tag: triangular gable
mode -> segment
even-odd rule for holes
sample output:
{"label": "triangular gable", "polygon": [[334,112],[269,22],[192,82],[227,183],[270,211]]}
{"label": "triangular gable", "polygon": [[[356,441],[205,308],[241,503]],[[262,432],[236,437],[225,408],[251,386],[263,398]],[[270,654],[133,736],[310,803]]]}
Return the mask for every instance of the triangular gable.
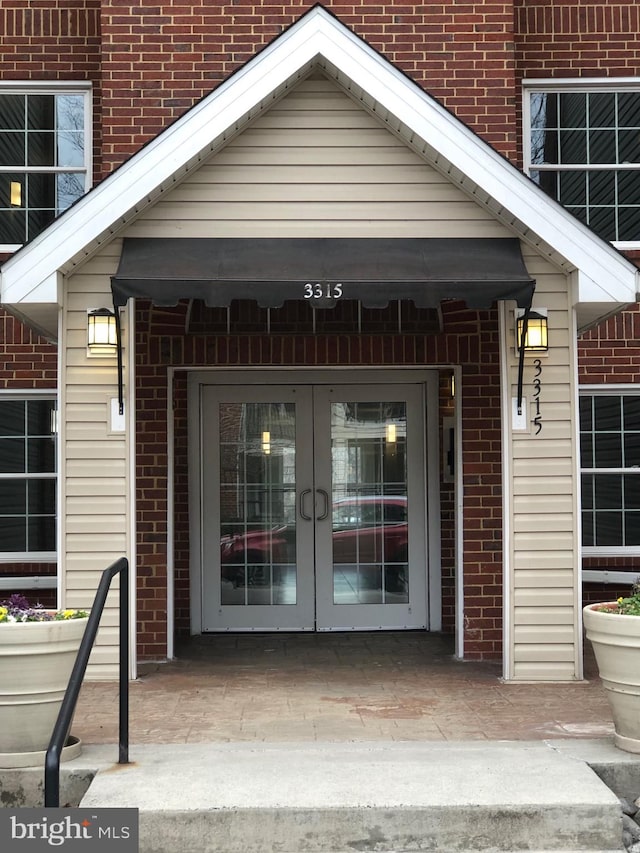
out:
{"label": "triangular gable", "polygon": [[610,313],[616,304],[635,301],[637,269],[620,254],[579,222],[460,121],[322,7],[317,5],[227,80],[108,177],[3,266],[0,281],[0,300],[29,316],[29,305],[62,304],[62,278],[126,226],[146,208],[276,101],[317,66],[386,122],[430,163],[443,172],[521,238],[577,276],[577,302],[602,303],[602,313]]}

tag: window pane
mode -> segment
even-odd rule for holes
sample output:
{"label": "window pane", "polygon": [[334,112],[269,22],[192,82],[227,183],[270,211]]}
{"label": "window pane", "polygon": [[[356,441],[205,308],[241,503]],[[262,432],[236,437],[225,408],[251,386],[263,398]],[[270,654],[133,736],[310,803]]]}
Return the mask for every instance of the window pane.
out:
{"label": "window pane", "polygon": [[561,130],[559,135],[560,137],[560,156],[559,161],[564,164],[585,164],[587,161],[587,133],[583,130]]}
{"label": "window pane", "polygon": [[27,138],[27,165],[32,166],[55,166],[56,137],[54,132],[41,132],[37,131],[28,133]]}
{"label": "window pane", "polygon": [[25,112],[26,106],[25,95],[11,94],[0,94],[0,130],[11,129],[23,129],[25,126]]}
{"label": "window pane", "polygon": [[564,93],[560,95],[560,126],[567,128],[579,128],[586,127],[586,104],[587,102],[585,93]]}
{"label": "window pane", "polygon": [[594,546],[594,532],[593,515],[589,512],[582,512],[582,542],[583,546]]}
{"label": "window pane", "polygon": [[616,135],[614,130],[591,130],[588,135],[589,147],[589,163],[616,163]]}
{"label": "window pane", "polygon": [[52,411],[55,407],[55,401],[51,400],[29,400],[27,403],[27,435],[32,436],[51,436]]}
{"label": "window pane", "polygon": [[580,436],[580,463],[582,468],[590,468],[595,467],[593,452],[593,437],[591,433],[587,432],[582,432]]}
{"label": "window pane", "polygon": [[625,431],[640,431],[640,395],[636,396],[625,396],[622,399],[623,413],[623,422]]}
{"label": "window pane", "polygon": [[633,208],[619,208],[618,213],[618,235],[617,239],[621,241],[640,241],[640,206]]}
{"label": "window pane", "polygon": [[588,172],[589,200],[590,206],[606,205],[615,206],[616,198],[616,188],[615,173],[611,171]]}
{"label": "window pane", "polygon": [[84,173],[64,173],[56,175],[57,195],[57,213],[61,213],[82,196],[85,192],[85,178]]}
{"label": "window pane", "polygon": [[4,516],[0,515],[0,551],[5,552],[26,552],[27,545],[26,528],[26,520],[24,516]]}
{"label": "window pane", "polygon": [[25,433],[25,404],[23,400],[0,400],[0,436],[23,436]]}
{"label": "window pane", "polygon": [[596,510],[609,509],[617,509],[622,507],[622,476],[611,474],[613,475],[599,475],[595,477],[595,504]]}
{"label": "window pane", "polygon": [[43,94],[33,94],[27,96],[28,130],[52,130],[55,128],[54,107],[54,96]]}
{"label": "window pane", "polygon": [[640,474],[626,474],[624,477],[624,492],[625,508],[637,510],[640,509]]}
{"label": "window pane", "polygon": [[547,194],[554,198],[557,198],[559,190],[558,185],[558,173],[546,171],[540,171],[532,173],[532,177]]}
{"label": "window pane", "polygon": [[53,174],[31,174],[27,176],[28,178],[28,207],[31,209],[55,209],[56,176]]}
{"label": "window pane", "polygon": [[624,171],[618,173],[618,192],[620,204],[640,204],[640,172],[634,171]]}
{"label": "window pane", "polygon": [[628,547],[640,545],[640,513],[636,512],[626,512],[624,519],[624,545]]}
{"label": "window pane", "polygon": [[633,467],[640,466],[640,434],[636,433],[632,433],[624,435],[624,452],[623,467]]}
{"label": "window pane", "polygon": [[581,395],[579,399],[579,409],[580,429],[584,431],[591,431],[593,427],[592,422],[592,417],[593,397],[586,395]]}
{"label": "window pane", "polygon": [[54,551],[56,546],[55,537],[55,519],[50,517],[29,517],[27,524],[27,538],[29,551]]}
{"label": "window pane", "polygon": [[592,93],[589,97],[589,127],[607,127],[611,128],[615,127],[616,122],[615,115],[615,105],[616,97],[615,93]]}
{"label": "window pane", "polygon": [[20,479],[0,479],[0,515],[13,514],[24,514],[26,510],[26,480]]}
{"label": "window pane", "polygon": [[622,512],[602,512],[596,513],[595,526],[595,545],[603,547],[606,546],[611,547],[620,546],[623,542],[623,516]]}
{"label": "window pane", "polygon": [[640,134],[638,130],[621,130],[618,135],[618,162],[623,163],[635,163],[640,162]]}
{"label": "window pane", "polygon": [[25,438],[0,438],[0,472],[5,473],[24,473],[26,461],[25,458]]}
{"label": "window pane", "polygon": [[28,473],[55,472],[55,451],[54,440],[51,438],[32,438],[28,440]]}
{"label": "window pane", "polygon": [[584,509],[592,509],[594,505],[593,493],[594,489],[594,481],[595,475],[591,474],[582,474],[581,481],[582,505]]}
{"label": "window pane", "polygon": [[619,93],[617,97],[618,101],[618,123],[620,127],[640,128],[640,93],[636,92],[628,92],[626,93]]}
{"label": "window pane", "polygon": [[21,244],[25,242],[26,238],[26,213],[22,210],[0,210],[0,243],[13,244]]}
{"label": "window pane", "polygon": [[57,140],[57,165],[66,167],[81,166],[84,164],[84,133],[75,131],[67,131],[58,133]]}
{"label": "window pane", "polygon": [[28,513],[31,515],[55,515],[56,507],[56,479],[29,479],[27,482],[28,506]]}
{"label": "window pane", "polygon": [[84,96],[77,94],[61,94],[56,96],[56,106],[57,128],[63,131],[67,130],[84,131]]}
{"label": "window pane", "polygon": [[555,128],[558,126],[557,121],[557,112],[558,96],[554,93],[533,92],[531,95],[531,124],[532,128]]}
{"label": "window pane", "polygon": [[603,433],[601,434],[596,434],[594,439],[595,449],[595,467],[602,468],[618,468],[622,466],[622,459],[621,436],[613,433]]}
{"label": "window pane", "polygon": [[25,166],[25,141],[23,133],[7,131],[5,132],[0,132],[0,166]]}
{"label": "window pane", "polygon": [[617,396],[595,396],[593,401],[594,403],[594,428],[598,431],[609,430],[620,431],[622,426],[621,419],[621,409],[620,398]]}
{"label": "window pane", "polygon": [[559,200],[565,205],[584,205],[587,200],[587,173],[583,171],[558,172],[560,190],[559,195]]}
{"label": "window pane", "polygon": [[598,208],[590,207],[588,213],[588,223],[593,230],[601,237],[606,240],[611,241],[618,239],[616,223],[616,213],[615,208]]}
{"label": "window pane", "polygon": [[531,159],[533,164],[546,163],[552,163],[554,164],[558,162],[558,141],[559,139],[557,130],[547,131],[536,130],[532,132],[532,144]]}
{"label": "window pane", "polygon": [[27,233],[28,239],[32,239],[46,227],[55,219],[55,210],[41,209],[43,210],[29,210],[27,218]]}

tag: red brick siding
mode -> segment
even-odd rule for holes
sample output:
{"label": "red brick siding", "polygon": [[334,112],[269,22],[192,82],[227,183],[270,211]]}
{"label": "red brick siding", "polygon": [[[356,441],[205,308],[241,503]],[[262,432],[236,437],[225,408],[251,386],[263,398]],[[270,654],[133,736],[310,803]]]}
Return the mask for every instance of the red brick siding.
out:
{"label": "red brick siding", "polygon": [[[137,306],[136,392],[137,396],[137,465],[139,612],[139,658],[160,658],[165,652],[167,531],[166,452],[167,366],[347,365],[358,366],[433,364],[463,364],[464,412],[463,453],[466,460],[464,474],[465,512],[464,545],[465,554],[466,640],[470,658],[499,658],[501,654],[502,550],[500,423],[497,321],[495,312],[471,312],[454,302],[445,306],[445,333],[434,335],[250,335],[226,336],[184,335],[185,311]],[[184,634],[189,628],[189,574],[186,373],[176,373],[173,394],[175,445],[175,587],[177,632]],[[442,507],[445,520],[443,602],[446,628],[452,630],[454,608],[452,495]]]}
{"label": "red brick siding", "polygon": [[[315,4],[298,0],[269,5],[249,0],[215,3],[199,0],[180,6],[165,0],[103,0],[102,11],[104,162],[107,173],[218,85]],[[356,33],[412,77],[506,155],[513,154],[516,146],[514,71],[513,15],[511,2],[465,2],[442,0],[437,5],[396,3],[383,5],[359,0],[349,3],[328,1],[324,5]]]}

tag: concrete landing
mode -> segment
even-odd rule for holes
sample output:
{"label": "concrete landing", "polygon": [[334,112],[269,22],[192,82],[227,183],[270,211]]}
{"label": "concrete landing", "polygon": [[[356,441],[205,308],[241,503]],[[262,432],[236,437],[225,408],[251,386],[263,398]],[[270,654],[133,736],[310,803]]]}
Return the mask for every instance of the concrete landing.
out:
{"label": "concrete landing", "polygon": [[[131,749],[131,766],[105,764],[106,747],[86,747],[81,762],[102,767],[82,800],[82,807],[136,806],[140,809],[141,853],[169,853],[180,850],[197,853],[333,853],[361,851],[605,851],[621,850],[621,810],[616,796],[577,753],[590,747],[587,741],[561,749],[555,741],[520,742],[232,744],[137,745]],[[603,762],[608,754],[605,744],[599,754]]]}

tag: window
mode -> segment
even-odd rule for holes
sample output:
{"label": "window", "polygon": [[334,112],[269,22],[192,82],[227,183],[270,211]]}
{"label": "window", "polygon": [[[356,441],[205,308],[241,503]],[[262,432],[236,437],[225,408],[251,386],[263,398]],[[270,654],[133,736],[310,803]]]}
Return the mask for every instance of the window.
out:
{"label": "window", "polygon": [[582,500],[582,534],[584,548],[597,548],[600,554],[605,549],[614,554],[621,549],[640,548],[640,395],[628,393],[609,393],[605,394],[580,394],[580,443],[582,478],[581,490]]}
{"label": "window", "polygon": [[40,397],[18,398],[0,397],[0,557],[40,559],[55,557],[56,545],[56,408],[54,399]]}
{"label": "window", "polygon": [[561,87],[526,85],[527,99],[525,113],[525,168],[533,179],[551,196],[562,203],[567,209],[606,240],[618,243],[640,243],[640,81],[633,85],[621,82],[617,89],[599,88],[594,80],[591,89],[577,88],[575,83]]}
{"label": "window", "polygon": [[40,88],[19,89],[2,86],[0,90],[0,246],[15,248],[36,236],[89,188],[91,139],[88,132],[89,98],[88,87],[53,91]]}

